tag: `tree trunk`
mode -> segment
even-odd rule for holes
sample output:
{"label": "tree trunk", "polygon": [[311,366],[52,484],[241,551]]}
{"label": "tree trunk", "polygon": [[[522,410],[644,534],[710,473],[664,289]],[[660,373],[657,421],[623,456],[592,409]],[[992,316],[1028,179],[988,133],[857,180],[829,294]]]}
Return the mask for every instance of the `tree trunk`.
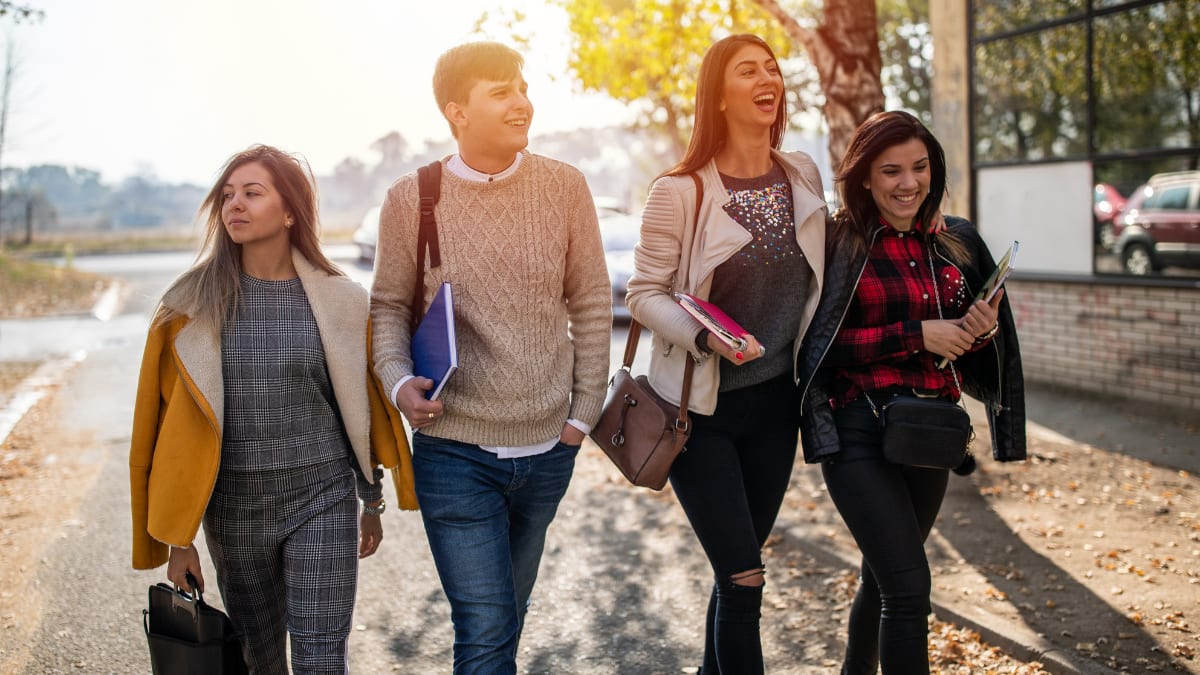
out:
{"label": "tree trunk", "polygon": [[753,0],[780,23],[791,37],[803,47],[817,70],[825,100],[822,111],[829,128],[829,150],[832,167],[838,167],[854,131],[860,123],[872,114],[883,110],[884,99],[881,81],[881,62],[874,0],[826,0],[822,24],[815,31],[804,28],[774,0]]}
{"label": "tree trunk", "polygon": [[0,133],[0,241],[4,240],[3,223],[3,188],[2,184],[3,156],[3,151],[7,137],[7,122],[10,106],[11,88],[15,71],[14,50],[11,35],[5,49],[5,59],[3,77],[3,81],[0,85]]}
{"label": "tree trunk", "polygon": [[26,202],[25,217],[26,224],[25,231],[25,238],[24,242],[25,246],[31,245],[33,241],[34,219],[34,203],[32,197]]}

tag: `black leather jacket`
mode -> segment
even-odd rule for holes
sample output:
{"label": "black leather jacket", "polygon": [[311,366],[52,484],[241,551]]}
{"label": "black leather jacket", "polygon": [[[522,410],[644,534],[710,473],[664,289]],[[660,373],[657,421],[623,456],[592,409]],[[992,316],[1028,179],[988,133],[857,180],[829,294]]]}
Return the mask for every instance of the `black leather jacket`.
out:
{"label": "black leather jacket", "polygon": [[[797,357],[797,379],[803,393],[802,405],[801,436],[805,461],[813,464],[833,458],[841,450],[830,400],[832,370],[821,365],[840,327],[867,261],[866,251],[855,256],[846,240],[834,241],[829,237],[823,294]],[[988,345],[955,360],[965,393],[985,403],[990,426],[994,458],[999,461],[1023,460],[1026,456],[1024,384],[1015,325],[1007,294],[999,307],[1000,330]],[[970,292],[975,294],[995,268],[995,262],[974,226],[964,219],[946,216],[947,227],[965,242],[971,255],[971,263],[960,268]],[[868,250],[880,230],[875,230],[868,241]],[[935,254],[949,260],[935,245]]]}

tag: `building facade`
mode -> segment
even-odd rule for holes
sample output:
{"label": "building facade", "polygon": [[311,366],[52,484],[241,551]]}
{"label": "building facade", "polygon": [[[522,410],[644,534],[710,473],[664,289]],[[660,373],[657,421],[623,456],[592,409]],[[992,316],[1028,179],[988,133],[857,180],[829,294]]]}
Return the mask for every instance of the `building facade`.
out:
{"label": "building facade", "polygon": [[933,129],[948,150],[949,213],[970,214],[993,251],[1004,251],[1014,239],[1021,242],[1014,278],[1008,284],[1019,328],[1027,380],[1166,405],[1183,410],[1200,410],[1200,54],[1200,1],[1182,0],[931,0],[931,28],[934,39]]}

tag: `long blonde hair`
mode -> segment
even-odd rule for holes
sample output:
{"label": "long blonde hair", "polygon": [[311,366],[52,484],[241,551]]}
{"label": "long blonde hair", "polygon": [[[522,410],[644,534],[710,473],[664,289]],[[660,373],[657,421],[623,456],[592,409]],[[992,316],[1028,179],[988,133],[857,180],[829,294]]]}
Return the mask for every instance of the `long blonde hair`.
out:
{"label": "long blonde hair", "polygon": [[255,145],[230,157],[200,207],[198,214],[205,223],[204,241],[195,264],[168,288],[155,314],[152,326],[164,324],[179,316],[185,316],[218,328],[233,317],[238,303],[241,272],[241,245],[234,243],[225,229],[221,213],[224,189],[232,173],[242,166],[256,161],[266,169],[282,199],[284,211],[292,215],[295,223],[288,230],[289,242],[313,265],[331,275],[340,276],[345,274],[327,258],[320,248],[317,193],[311,169],[303,158],[266,145]]}

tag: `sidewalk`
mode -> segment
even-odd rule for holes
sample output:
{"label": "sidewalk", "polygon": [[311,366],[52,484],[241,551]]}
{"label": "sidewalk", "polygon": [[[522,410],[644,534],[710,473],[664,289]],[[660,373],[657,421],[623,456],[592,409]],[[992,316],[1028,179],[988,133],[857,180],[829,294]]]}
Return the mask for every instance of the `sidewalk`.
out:
{"label": "sidewalk", "polygon": [[[951,477],[950,491],[927,549],[933,566],[935,618],[972,629],[1022,663],[1038,662],[1051,673],[1172,672],[1200,673],[1200,467],[1200,434],[1189,417],[1163,418],[1152,409],[1031,387],[1027,392],[1031,459],[1021,464],[992,462],[984,433],[975,445],[980,467],[970,478]],[[163,569],[136,573],[128,570],[127,456],[129,420],[141,331],[106,339],[70,376],[71,385],[38,404],[0,454],[37,461],[26,478],[0,481],[6,528],[31,528],[16,545],[24,566],[1,566],[0,663],[13,658],[26,665],[11,672],[69,672],[85,662],[92,672],[147,672],[148,666],[140,620],[147,584],[162,580]],[[545,558],[521,645],[521,673],[682,673],[699,663],[709,574],[705,560],[673,496],[630,487],[590,442],[580,455],[574,480],[549,534]],[[859,567],[854,544],[824,490],[818,468],[797,463],[775,533],[765,551],[768,579],[763,611],[764,654],[771,674],[803,675],[837,672],[845,639],[845,623]],[[384,516],[385,540],[379,554],[363,561],[350,657],[354,672],[449,673],[451,635],[448,615],[417,514],[389,510]],[[934,673],[982,673],[990,667],[968,642],[941,638]],[[69,496],[55,488],[73,471],[99,477],[73,480]],[[981,432],[987,425],[977,404],[970,407]],[[17,607],[27,597],[35,608]]]}
{"label": "sidewalk", "polygon": [[[1200,481],[1200,433],[1186,415],[1165,416],[1149,408],[1031,386],[1027,392],[1030,458],[1026,463],[1000,464],[990,460],[990,448],[976,440],[979,469],[968,479],[953,477],[938,523],[927,547],[933,569],[935,617],[977,630],[985,640],[1023,661],[1039,661],[1053,673],[1089,673],[1169,671],[1200,673]],[[831,505],[816,472],[796,473],[779,529],[783,537],[822,560],[857,566],[855,546]],[[969,406],[979,431],[987,427],[982,405]],[[810,516],[799,521],[793,515],[806,509]]]}

